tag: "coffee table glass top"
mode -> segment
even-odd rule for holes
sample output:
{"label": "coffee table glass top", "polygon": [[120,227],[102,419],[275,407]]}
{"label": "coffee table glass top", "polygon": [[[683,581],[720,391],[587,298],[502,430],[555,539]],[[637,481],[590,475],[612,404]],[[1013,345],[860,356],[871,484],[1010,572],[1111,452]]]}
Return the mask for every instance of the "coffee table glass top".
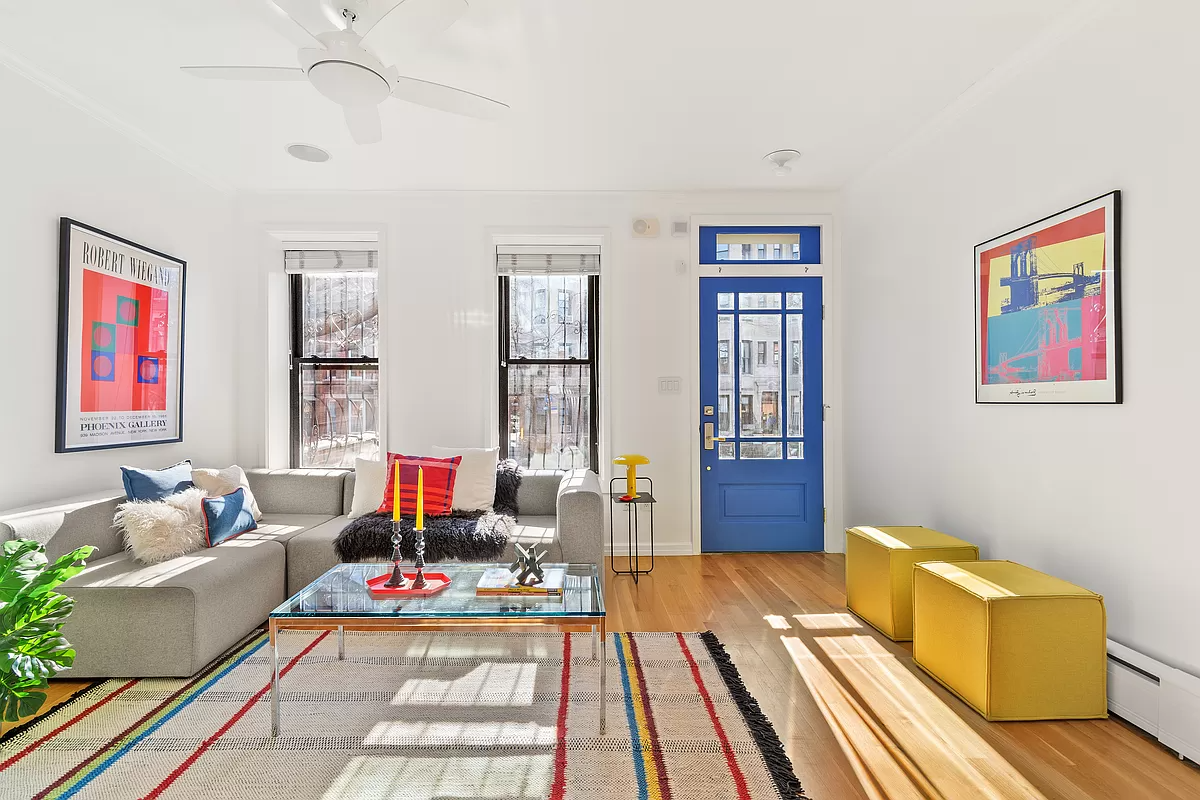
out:
{"label": "coffee table glass top", "polygon": [[[334,567],[271,612],[271,618],[326,617],[378,618],[383,617],[466,618],[529,617],[596,617],[605,615],[603,595],[597,567],[592,564],[546,564],[545,569],[566,569],[563,595],[557,598],[540,595],[476,596],[476,589],[485,569],[509,565],[468,563],[426,566],[425,573],[440,572],[451,577],[451,586],[430,597],[404,597],[381,600],[373,598],[366,586],[366,580],[392,572],[390,563],[344,563]],[[413,567],[405,565],[405,572],[411,572]]]}

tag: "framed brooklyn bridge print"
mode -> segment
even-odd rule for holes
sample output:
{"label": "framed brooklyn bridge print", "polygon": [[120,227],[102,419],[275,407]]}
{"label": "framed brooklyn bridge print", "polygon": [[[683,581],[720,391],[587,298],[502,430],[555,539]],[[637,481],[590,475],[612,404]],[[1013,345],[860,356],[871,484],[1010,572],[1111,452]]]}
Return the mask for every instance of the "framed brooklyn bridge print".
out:
{"label": "framed brooklyn bridge print", "polygon": [[1120,403],[1122,399],[1120,304],[1120,192],[1114,191],[980,244],[975,249],[976,403]]}

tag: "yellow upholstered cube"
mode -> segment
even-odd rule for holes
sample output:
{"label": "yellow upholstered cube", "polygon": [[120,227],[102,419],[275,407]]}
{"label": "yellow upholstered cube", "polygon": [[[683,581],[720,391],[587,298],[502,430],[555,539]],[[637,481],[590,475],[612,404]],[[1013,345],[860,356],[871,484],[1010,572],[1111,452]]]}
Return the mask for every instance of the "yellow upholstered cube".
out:
{"label": "yellow upholstered cube", "polygon": [[931,529],[917,526],[893,526],[881,527],[862,526],[846,529],[846,587],[848,608],[894,641],[912,640],[911,578],[914,564],[923,561],[976,560],[979,556],[978,548],[970,543]]}
{"label": "yellow upholstered cube", "polygon": [[1107,717],[1106,676],[1107,669],[1105,612],[1101,596],[1063,580],[1009,561],[971,561],[954,563],[928,562],[916,565],[913,576],[914,658],[918,665],[989,720],[1084,719]]}

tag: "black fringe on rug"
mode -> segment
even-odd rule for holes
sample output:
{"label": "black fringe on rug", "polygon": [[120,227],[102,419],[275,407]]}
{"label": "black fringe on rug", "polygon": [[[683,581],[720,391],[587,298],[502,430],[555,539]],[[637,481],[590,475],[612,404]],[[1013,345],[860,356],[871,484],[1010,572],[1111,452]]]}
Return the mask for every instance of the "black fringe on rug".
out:
{"label": "black fringe on rug", "polygon": [[764,758],[769,771],[783,800],[808,800],[796,775],[792,764],[773,726],[744,684],[736,667],[717,636],[711,630],[698,634],[709,652]]}

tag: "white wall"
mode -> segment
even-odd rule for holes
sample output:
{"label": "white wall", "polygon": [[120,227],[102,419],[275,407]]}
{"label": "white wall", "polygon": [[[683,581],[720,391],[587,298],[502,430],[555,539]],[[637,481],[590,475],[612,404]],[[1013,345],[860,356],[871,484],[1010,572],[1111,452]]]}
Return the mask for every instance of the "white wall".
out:
{"label": "white wall", "polygon": [[[602,358],[608,360],[602,388],[611,412],[611,428],[604,433],[611,454],[632,451],[647,454],[661,503],[656,512],[656,540],[659,554],[691,553],[691,410],[687,386],[692,377],[694,275],[677,273],[676,262],[690,260],[689,239],[670,236],[670,221],[696,214],[827,214],[835,203],[831,194],[761,193],[664,194],[630,193],[435,193],[271,194],[242,196],[245,241],[261,255],[263,272],[281,269],[265,243],[267,231],[338,227],[382,230],[386,241],[385,352],[389,450],[420,450],[436,444],[470,446],[496,440],[494,383],[496,363],[494,265],[490,256],[493,233],[551,234],[582,231],[608,233],[610,245],[602,269]],[[262,409],[266,364],[249,362],[240,401],[245,410],[239,456],[243,463],[265,463]],[[656,215],[664,230],[657,239],[634,239],[629,229],[634,216]],[[682,376],[685,389],[680,395],[658,395],[659,376]],[[266,298],[249,294],[244,299],[250,311],[266,307]],[[263,340],[269,333],[260,313],[260,328],[248,338]],[[259,291],[265,291],[266,279],[260,276]]]}
{"label": "white wall", "polygon": [[[4,426],[3,455],[0,459],[0,510],[121,485],[119,465],[165,466],[189,457],[198,462],[227,464],[234,448],[233,408],[236,316],[232,311],[237,291],[228,281],[234,272],[227,236],[232,220],[232,200],[29,80],[0,65],[0,245],[2,320],[5,344],[0,416]],[[57,357],[58,217],[68,216],[188,261],[185,333],[185,426],[183,443],[73,454],[54,454]]]}
{"label": "white wall", "polygon": [[[1194,673],[1200,672],[1200,642],[1194,618],[1200,606],[1200,536],[1197,532],[1200,373],[1194,356],[1200,276],[1194,239],[1200,208],[1200,107],[1195,103],[1200,54],[1194,43],[1200,12],[1195,3],[1142,2],[1100,7],[1084,24],[998,74],[853,185],[844,193],[843,231],[847,505],[847,524],[912,522],[932,526],[980,543],[985,557],[1017,560],[1086,586],[1106,596],[1110,637]],[[972,257],[974,244],[1115,188],[1124,191],[1122,270],[1125,404],[1118,406],[985,406],[974,404]],[[1027,480],[1053,471],[1054,480]]]}

